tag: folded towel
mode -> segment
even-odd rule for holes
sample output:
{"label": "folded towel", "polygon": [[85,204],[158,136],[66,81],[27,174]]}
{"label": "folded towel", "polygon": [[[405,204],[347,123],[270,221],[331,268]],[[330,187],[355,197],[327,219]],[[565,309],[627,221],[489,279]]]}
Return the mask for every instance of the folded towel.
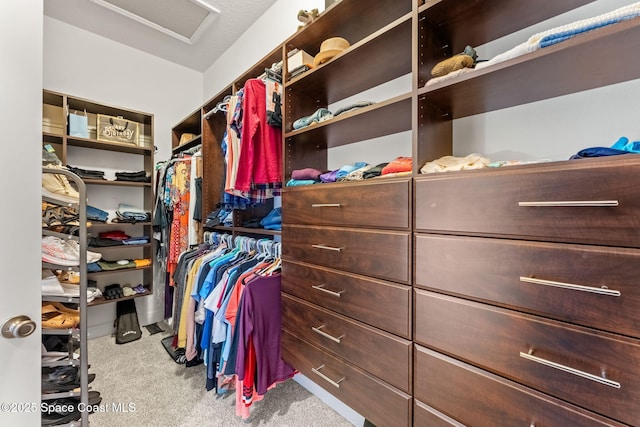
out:
{"label": "folded towel", "polygon": [[338,170],[336,174],[336,180],[339,180],[355,170],[362,168],[369,165],[365,162],[356,162],[354,163],[349,165],[345,165]]}
{"label": "folded towel", "polygon": [[404,172],[408,172],[412,171],[412,157],[406,157],[400,156],[390,162],[382,169],[381,174],[386,175],[392,173]]}
{"label": "folded towel", "polygon": [[320,175],[320,181],[326,183],[331,182],[335,182],[338,171],[339,170],[333,170],[335,171],[330,171]]}
{"label": "folded towel", "polygon": [[290,179],[286,184],[286,186],[300,186],[316,184],[318,182],[314,180],[300,180]]}
{"label": "folded towel", "polygon": [[483,168],[488,166],[490,160],[481,156],[480,154],[474,153],[464,157],[444,156],[433,161],[427,162],[424,165],[420,170],[422,174],[441,172],[466,170]]}
{"label": "folded towel", "polygon": [[303,168],[305,169],[293,170],[292,173],[291,178],[297,180],[313,180],[318,181],[320,176],[322,172],[313,168]]}

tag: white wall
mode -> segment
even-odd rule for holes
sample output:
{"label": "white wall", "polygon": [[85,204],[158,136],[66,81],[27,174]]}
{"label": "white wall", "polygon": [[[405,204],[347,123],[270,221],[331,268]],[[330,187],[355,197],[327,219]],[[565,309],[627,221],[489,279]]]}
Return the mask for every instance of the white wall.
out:
{"label": "white wall", "polygon": [[[154,143],[158,149],[155,155],[155,162],[171,158],[171,127],[198,108],[202,102],[203,74],[170,62],[45,16],[44,21],[44,88],[99,102],[154,114]],[[99,156],[92,150],[70,147],[69,155],[78,167],[91,167],[98,169],[139,170],[143,168],[141,157],[136,159],[117,153],[100,152]],[[135,300],[141,325],[151,324],[164,318],[164,286],[155,286],[153,295]],[[89,335],[94,337],[111,333],[115,316],[115,303],[91,307]],[[90,204],[108,211],[114,200],[104,200],[107,196],[101,195],[99,190],[90,194]],[[141,194],[133,194],[125,188],[122,202],[130,203],[141,198]],[[120,281],[120,277],[112,276],[113,281]]]}
{"label": "white wall", "polygon": [[44,21],[44,88],[104,103],[154,114],[155,127],[154,132],[155,144],[158,148],[155,160],[164,160],[170,158],[171,142],[171,127],[201,106],[203,78],[201,73],[176,64],[45,16]]}
{"label": "white wall", "polygon": [[295,32],[301,23],[297,19],[297,14],[300,9],[308,10],[316,8],[320,11],[324,10],[324,0],[302,0],[298,1],[284,0],[279,0],[250,27],[238,40],[235,44],[218,58],[204,73],[203,99],[207,100],[214,96],[255,64]]}

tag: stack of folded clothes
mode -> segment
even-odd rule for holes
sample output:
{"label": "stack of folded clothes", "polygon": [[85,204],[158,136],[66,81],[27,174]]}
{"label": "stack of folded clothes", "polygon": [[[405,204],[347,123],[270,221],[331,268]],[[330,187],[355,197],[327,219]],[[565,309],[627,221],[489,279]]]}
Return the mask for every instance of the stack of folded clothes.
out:
{"label": "stack of folded clothes", "polygon": [[281,223],[282,219],[281,214],[281,208],[279,207],[272,210],[260,221],[260,225],[267,230],[281,230]]}
{"label": "stack of folded clothes", "polygon": [[640,141],[631,141],[626,137],[622,136],[610,147],[604,147],[600,146],[587,148],[581,150],[570,158],[571,160],[594,157],[598,157],[611,156],[625,154],[640,154]]}
{"label": "stack of folded clothes", "polygon": [[89,246],[94,247],[106,247],[122,245],[125,243],[123,242],[131,237],[120,230],[113,230],[99,233],[99,237],[89,237]]}
{"label": "stack of folded clothes", "polygon": [[306,168],[302,169],[294,170],[292,172],[291,179],[287,182],[286,186],[298,186],[314,184],[320,182],[320,176],[322,172],[313,168]]}
{"label": "stack of folded clothes", "polygon": [[392,176],[407,176],[411,175],[412,171],[412,157],[400,156],[390,162],[383,168],[381,172],[381,176],[391,177]]}
{"label": "stack of folded clothes", "polygon": [[352,164],[345,165],[338,169],[325,173],[320,176],[321,181],[326,183],[340,181],[344,178],[351,173],[364,168],[369,167],[368,163],[360,161]]}
{"label": "stack of folded clothes", "polygon": [[84,179],[94,179],[105,180],[105,171],[96,170],[80,169],[82,168],[75,167],[68,165],[67,168],[72,172]]}
{"label": "stack of folded clothes", "polygon": [[139,171],[135,172],[115,172],[116,180],[117,181],[141,182],[151,182],[151,177],[144,171]]}
{"label": "stack of folded clothes", "polygon": [[117,218],[117,222],[141,222],[150,220],[150,214],[141,209],[135,207],[124,203],[120,203],[116,212]]}
{"label": "stack of folded clothes", "polygon": [[130,237],[121,241],[125,245],[139,245],[146,244],[150,242],[150,237],[148,236],[133,236],[135,237]]}

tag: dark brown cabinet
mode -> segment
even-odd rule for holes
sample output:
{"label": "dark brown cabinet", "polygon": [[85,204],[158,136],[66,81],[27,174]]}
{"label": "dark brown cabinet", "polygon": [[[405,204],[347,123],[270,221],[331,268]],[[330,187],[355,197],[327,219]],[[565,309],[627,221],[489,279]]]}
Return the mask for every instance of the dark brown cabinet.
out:
{"label": "dark brown cabinet", "polygon": [[[637,259],[640,242],[640,200],[632,182],[640,170],[640,158],[630,156],[553,162],[502,168],[414,176],[414,425],[461,425],[470,426],[525,425],[579,426],[635,425],[640,417],[637,370],[639,342],[638,326]],[[491,1],[426,1],[418,7],[418,33],[417,104],[418,112],[413,164],[421,165],[452,144],[452,120],[639,78],[638,68],[621,65],[619,72],[609,67],[626,43],[637,37],[640,22],[636,19],[578,36],[571,40],[427,86],[431,68],[441,60],[463,50],[466,45],[479,46],[591,2],[587,1],[546,2]],[[576,77],[576,59],[587,53],[595,66]],[[530,76],[534,76],[539,84],[522,85]]]}
{"label": "dark brown cabinet", "polygon": [[[408,180],[382,180],[375,184],[328,185],[316,191],[312,189],[286,190],[283,199],[283,328],[289,341],[295,341],[298,349],[310,354],[296,355],[283,344],[283,358],[377,425],[411,425],[412,355],[411,326],[411,240],[409,206],[411,191]],[[369,383],[383,394],[363,403],[363,397],[342,391],[318,366],[329,366],[343,379],[340,386]],[[388,199],[380,202],[381,210],[375,208],[376,202],[392,189]],[[353,227],[357,215],[367,217],[359,227]],[[312,368],[305,371],[305,357],[313,358]],[[317,208],[321,214],[312,215]],[[398,229],[384,229],[390,225]]]}
{"label": "dark brown cabinet", "polygon": [[[415,400],[464,424],[481,425],[530,423],[548,425],[634,425],[640,417],[640,390],[637,366],[640,361],[640,344],[637,313],[640,305],[636,283],[638,263],[637,217],[639,197],[628,187],[609,180],[609,176],[628,177],[640,172],[640,158],[632,156],[615,159],[598,159],[517,167],[502,171],[483,171],[416,178],[416,216],[414,280],[414,335],[415,345],[414,380]],[[467,189],[481,196],[473,206],[466,200]],[[490,394],[486,399],[476,399],[474,388]],[[537,201],[535,206],[522,206],[518,200]],[[482,416],[472,418],[469,408]],[[431,393],[436,383],[442,390]],[[460,387],[461,381],[473,387]]]}

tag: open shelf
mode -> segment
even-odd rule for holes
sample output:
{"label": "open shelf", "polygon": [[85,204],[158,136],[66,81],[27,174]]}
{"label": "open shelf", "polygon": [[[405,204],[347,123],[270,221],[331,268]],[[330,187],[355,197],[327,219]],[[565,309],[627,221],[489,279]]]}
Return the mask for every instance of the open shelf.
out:
{"label": "open shelf", "polygon": [[42,301],[58,302],[69,303],[78,304],[80,299],[79,296],[77,297],[62,295],[42,295]]}
{"label": "open shelf", "polygon": [[359,93],[365,90],[401,76],[411,73],[411,46],[412,24],[411,13],[401,17],[401,18],[351,46],[327,62],[293,79],[284,85],[287,93],[295,93],[295,98],[306,98],[329,104]]}
{"label": "open shelf", "polygon": [[66,359],[62,359],[64,360],[52,361],[42,361],[41,364],[42,367],[49,367],[68,366],[79,366],[81,362],[77,359],[72,360]]}
{"label": "open shelf", "polygon": [[129,296],[124,296],[119,298],[113,299],[107,299],[103,297],[101,297],[94,299],[91,303],[87,303],[89,307],[93,306],[106,304],[119,302],[120,301],[128,300],[151,295],[151,292],[147,291],[147,292],[141,294],[137,294]]}
{"label": "open shelf", "polygon": [[144,222],[138,222],[132,223],[124,222],[120,223],[106,222],[93,222],[89,230],[96,228],[111,228],[124,226],[128,227],[135,226],[151,226],[152,224],[149,220]]}
{"label": "open shelf", "polygon": [[[342,37],[349,41],[352,46],[389,23],[411,12],[412,8],[412,0],[401,0],[376,2],[374,7],[369,0],[350,0],[335,3],[324,11],[318,19],[304,27],[287,39],[284,43],[287,51],[297,48],[305,51],[314,57],[320,49],[321,42],[328,38],[337,36]],[[409,48],[411,44],[409,40]]]}
{"label": "open shelf", "polygon": [[66,240],[72,240],[79,241],[79,237],[74,235],[66,234],[52,231],[45,228],[43,228],[42,231],[42,235],[46,235],[58,237],[58,238]]}
{"label": "open shelf", "polygon": [[54,328],[42,328],[42,335],[79,335],[81,331],[77,328],[58,329]]}
{"label": "open shelf", "polygon": [[145,182],[123,181],[111,180],[89,179],[84,179],[85,184],[90,185],[104,185],[113,186],[136,187],[150,187],[153,185],[149,182]]}
{"label": "open shelf", "polygon": [[461,52],[466,45],[475,47],[486,43],[592,2],[595,0],[578,0],[548,1],[538,2],[535,7],[523,7],[522,0],[479,0],[469,1],[447,0],[428,0],[419,9],[419,14],[427,20],[429,26],[434,29],[441,40],[446,42],[448,50],[453,54]]}
{"label": "open shelf", "polygon": [[[629,57],[624,54],[637,48],[637,41],[640,36],[640,19],[637,18],[586,33],[560,43],[484,68],[472,71],[463,75],[422,88],[418,91],[418,95],[441,110],[450,114],[450,119],[455,119],[524,104],[640,78],[640,62],[635,56]],[[576,70],[580,70],[580,78],[576,78]]]}
{"label": "open shelf", "polygon": [[126,268],[111,270],[106,270],[95,272],[87,271],[87,275],[91,276],[104,275],[117,273],[121,273],[135,271],[142,271],[151,270],[153,266],[144,266],[146,267],[132,268]]}
{"label": "open shelf", "polygon": [[135,154],[147,155],[153,151],[149,148],[143,147],[137,145],[131,144],[120,143],[101,141],[95,139],[75,137],[67,136],[67,145],[73,146],[96,149]]}
{"label": "open shelf", "polygon": [[202,144],[202,135],[200,134],[198,135],[192,139],[182,144],[172,148],[172,153],[177,153],[185,151],[195,147],[201,144]]}
{"label": "open shelf", "polygon": [[327,147],[335,147],[359,141],[411,130],[411,92],[397,97],[365,107],[346,112],[332,119],[290,132],[284,135],[288,143],[295,144],[314,143],[318,141],[326,141]]}
{"label": "open shelf", "polygon": [[152,247],[152,243],[147,243],[143,244],[125,244],[109,246],[88,246],[88,249],[92,251],[111,250],[120,250],[128,248],[141,248]]}

